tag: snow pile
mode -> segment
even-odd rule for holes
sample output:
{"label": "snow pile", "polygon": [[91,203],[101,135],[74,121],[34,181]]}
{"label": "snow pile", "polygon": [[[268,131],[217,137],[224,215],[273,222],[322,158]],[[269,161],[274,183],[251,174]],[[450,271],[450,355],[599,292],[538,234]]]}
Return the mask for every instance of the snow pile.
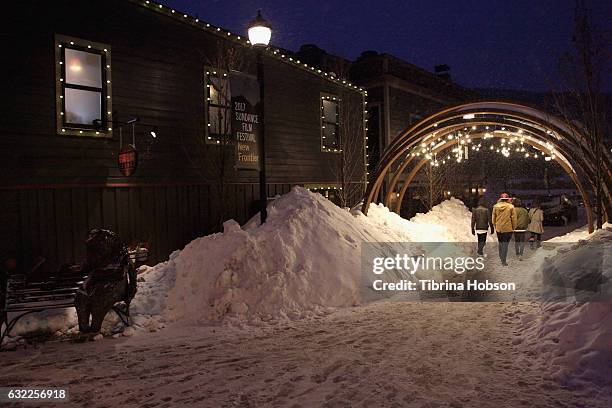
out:
{"label": "snow pile", "polygon": [[531,354],[540,356],[540,365],[555,379],[570,386],[576,386],[581,381],[589,381],[601,384],[612,384],[609,374],[612,370],[612,227],[595,232],[588,238],[570,246],[561,247],[555,256],[546,258],[542,272],[544,286],[549,289],[547,295],[550,300],[543,303],[541,313],[523,316],[520,335]]}
{"label": "snow pile", "polygon": [[[172,253],[169,259],[139,274],[138,292],[131,305],[131,318],[136,330],[156,330],[167,324],[179,321],[235,321],[256,324],[272,320],[294,319],[325,312],[331,308],[360,304],[361,266],[361,242],[434,242],[473,241],[469,227],[471,214],[460,200],[453,199],[443,202],[426,214],[419,214],[409,222],[379,204],[372,204],[367,217],[358,210],[352,213],[335,205],[320,195],[296,186],[292,191],[269,204],[267,224],[259,227],[258,214],[242,228],[232,220],[225,222],[223,232],[195,239],[182,250]],[[68,332],[75,330],[76,318],[74,310],[52,312],[25,317],[12,332],[17,334],[39,330]],[[117,317],[109,312],[105,326],[111,332]],[[382,245],[379,251],[389,250]]]}
{"label": "snow pile", "polygon": [[[428,212],[424,214],[418,214],[411,219],[409,223],[417,225],[417,230],[421,227],[425,227],[426,231],[431,228],[426,227],[434,225],[438,227],[436,232],[432,227],[431,229],[435,234],[418,238],[423,242],[429,241],[434,242],[442,241],[449,242],[472,242],[476,239],[471,234],[470,224],[471,220],[471,213],[461,200],[451,198],[434,207]],[[489,242],[497,240],[496,236],[489,235],[487,239]]]}
{"label": "snow pile", "polygon": [[[224,232],[196,239],[177,254],[163,267],[176,272],[176,284],[168,295],[167,308],[164,314],[167,321],[188,320],[237,320],[257,324],[263,321],[299,318],[331,308],[360,304],[361,267],[360,242],[439,241],[452,241],[458,238],[469,239],[469,212],[458,199],[442,204],[427,214],[419,216],[417,221],[407,221],[380,205],[373,205],[367,217],[359,212],[353,214],[335,205],[320,195],[296,186],[290,193],[278,199],[269,207],[267,223],[257,227],[257,216],[242,229],[233,220],[224,223]],[[442,221],[449,225],[438,225]]]}
{"label": "snow pile", "polygon": [[[25,334],[44,333],[51,333],[60,332],[57,334],[65,334],[70,332],[77,324],[77,317],[75,308],[68,309],[51,309],[27,315],[20,319],[10,333],[12,337],[18,337]],[[13,318],[16,314],[8,313],[9,320]],[[5,338],[7,342],[15,339]],[[1,329],[4,330],[4,324]]]}
{"label": "snow pile", "polygon": [[[554,244],[562,243],[560,244],[566,243],[577,242],[581,240],[589,239],[590,235],[588,231],[588,227],[589,226],[585,225],[581,227],[574,230],[563,235],[557,236],[546,241],[548,243],[556,243]],[[608,223],[603,223],[603,229],[612,228],[612,224]]]}
{"label": "snow pile", "polygon": [[172,261],[180,252],[175,250],[169,257],[169,261],[163,262],[153,267],[142,267],[138,277],[138,290],[130,306],[131,323],[138,328],[143,328],[152,331],[164,327],[162,313],[166,307],[166,301],[168,293],[174,285],[175,281],[176,272],[172,265]]}
{"label": "snow pile", "polygon": [[461,200],[451,198],[435,206],[428,213],[419,213],[409,220],[404,219],[381,204],[371,204],[367,218],[360,212],[355,212],[355,216],[359,222],[363,223],[365,228],[374,228],[381,233],[379,241],[412,242],[472,242],[475,238],[471,235],[470,228],[471,213]]}

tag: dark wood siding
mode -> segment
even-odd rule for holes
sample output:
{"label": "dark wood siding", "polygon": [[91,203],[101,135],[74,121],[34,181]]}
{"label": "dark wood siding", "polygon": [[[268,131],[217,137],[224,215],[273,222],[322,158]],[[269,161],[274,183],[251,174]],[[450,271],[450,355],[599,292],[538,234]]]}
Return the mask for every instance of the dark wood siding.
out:
{"label": "dark wood siding", "polygon": [[[5,11],[9,19],[5,27],[8,65],[8,80],[4,94],[5,115],[0,125],[0,164],[3,177],[0,183],[0,204],[2,227],[0,235],[0,262],[12,257],[19,261],[19,269],[25,270],[40,256],[48,259],[48,270],[63,262],[79,261],[84,255],[83,239],[88,230],[97,226],[118,231],[126,242],[146,241],[151,244],[151,262],[160,261],[195,237],[218,230],[220,213],[214,202],[219,200],[205,160],[191,160],[187,152],[198,152],[204,133],[204,69],[223,38],[147,9],[139,3],[123,0],[96,2],[59,1],[43,2],[25,0],[11,3]],[[340,94],[348,88],[266,55],[265,62],[268,195],[284,194],[295,184],[336,182],[331,167],[339,155],[320,152],[320,93]],[[130,178],[122,177],[117,168],[118,132],[110,139],[56,135],[54,37],[56,33],[110,45],[112,52],[112,95],[115,118],[123,121],[135,116],[158,128],[158,137],[150,147],[146,144],[148,128],[136,127],[136,143],[142,155],[136,173]],[[233,218],[242,223],[257,211],[258,189],[256,172],[230,170],[227,180],[229,193],[224,201],[224,218]],[[244,46],[244,71],[254,74],[254,53]],[[362,99],[360,92],[349,90],[349,98]],[[131,130],[124,128],[124,138],[131,138]],[[219,147],[203,145],[205,152]],[[354,132],[360,144],[363,134]]]}
{"label": "dark wood siding", "polygon": [[[8,95],[15,95],[8,107],[7,123],[2,125],[2,137],[0,141],[0,158],[9,172],[4,182],[15,185],[36,183],[42,184],[130,182],[174,182],[181,180],[201,181],[201,174],[185,156],[204,134],[203,74],[211,53],[221,40],[212,34],[191,27],[124,0],[103,2],[38,2],[28,10],[28,0],[12,16],[17,24],[35,28],[25,33],[21,30],[9,33],[10,60],[26,62],[11,68]],[[111,45],[112,52],[112,76],[113,108],[121,121],[136,117],[159,128],[159,137],[152,146],[147,160],[140,162],[138,172],[127,180],[117,170],[116,159],[119,143],[117,134],[110,140],[99,138],[55,135],[55,94],[53,37],[57,33]],[[271,182],[314,182],[332,182],[334,177],[322,164],[335,159],[334,154],[320,152],[319,97],[321,92],[337,94],[346,88],[276,59],[265,57],[267,143],[269,176]],[[255,183],[258,174],[249,171],[230,174],[234,181]],[[142,150],[148,133],[148,128],[136,127],[137,145]],[[254,73],[254,56],[247,48],[244,53],[246,72]],[[131,131],[124,128],[124,138],[131,138]],[[354,98],[362,98],[358,92],[354,92]]]}
{"label": "dark wood siding", "polygon": [[[1,260],[16,259],[21,270],[28,270],[41,256],[46,259],[44,271],[54,271],[60,264],[82,261],[85,254],[84,239],[91,228],[106,228],[116,231],[128,245],[146,241],[150,247],[150,264],[165,260],[171,251],[181,248],[196,237],[217,231],[210,214],[211,185],[196,185],[173,185],[115,188],[98,187],[92,188],[64,188],[0,190],[0,219],[2,226],[0,256]],[[255,184],[232,184],[227,186],[231,200],[227,215],[242,224],[258,212],[259,187]],[[269,184],[269,196],[290,192],[291,184]]]}

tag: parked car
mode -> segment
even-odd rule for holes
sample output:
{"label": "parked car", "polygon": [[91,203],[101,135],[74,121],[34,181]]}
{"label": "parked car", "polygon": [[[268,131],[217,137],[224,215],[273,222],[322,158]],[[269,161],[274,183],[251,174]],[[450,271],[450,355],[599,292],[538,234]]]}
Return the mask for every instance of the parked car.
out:
{"label": "parked car", "polygon": [[549,196],[541,198],[541,207],[544,213],[544,225],[566,225],[577,219],[577,205],[565,195],[560,195],[556,196]]}

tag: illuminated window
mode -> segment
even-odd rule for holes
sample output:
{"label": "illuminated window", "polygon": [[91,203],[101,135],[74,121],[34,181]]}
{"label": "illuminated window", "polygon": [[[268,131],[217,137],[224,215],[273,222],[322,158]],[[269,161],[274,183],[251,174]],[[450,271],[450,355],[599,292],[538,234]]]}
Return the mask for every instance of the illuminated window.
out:
{"label": "illuminated window", "polygon": [[321,147],[323,151],[340,151],[340,99],[334,96],[328,95],[321,95]]}
{"label": "illuminated window", "polygon": [[229,138],[231,134],[231,100],[229,76],[225,73],[218,72],[211,69],[207,69],[205,77],[206,94],[205,107],[206,135],[206,142],[216,144]]}
{"label": "illuminated window", "polygon": [[94,135],[108,135],[112,132],[111,119],[111,113],[110,46],[79,39],[61,36],[56,36],[55,46],[56,52],[57,125],[57,131],[61,134]]}

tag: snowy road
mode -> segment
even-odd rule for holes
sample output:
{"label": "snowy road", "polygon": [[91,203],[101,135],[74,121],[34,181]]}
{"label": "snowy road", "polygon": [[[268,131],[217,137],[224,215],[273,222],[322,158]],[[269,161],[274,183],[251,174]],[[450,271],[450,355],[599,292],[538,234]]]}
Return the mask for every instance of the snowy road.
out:
{"label": "snowy road", "polygon": [[[475,242],[468,228],[471,213],[457,200],[449,200],[407,222],[383,207],[373,207],[367,217],[342,210],[316,194],[296,187],[270,210],[268,222],[259,228],[226,223],[223,233],[197,239],[167,261],[143,272],[132,310],[136,336],[82,343],[59,341],[73,335],[75,321],[63,315],[35,319],[23,329],[42,328],[63,334],[35,347],[23,341],[16,351],[0,354],[0,385],[62,387],[68,388],[72,403],[57,406],[100,407],[430,407],[612,407],[612,387],[604,388],[612,362],[612,306],[602,303],[583,305],[531,302],[538,299],[544,275],[539,272],[545,258],[550,269],[571,277],[576,270],[609,272],[612,229],[599,232],[587,239],[586,230],[559,239],[576,245],[556,257],[552,240],[535,252],[528,249],[522,262],[514,254],[514,243],[510,243],[509,267],[500,264],[493,236],[487,246],[486,268],[475,278],[501,282],[514,281],[520,286],[517,292],[454,293],[448,302],[448,292],[400,294],[401,302],[383,301],[358,308],[362,286],[359,243],[369,242],[416,242],[415,237],[432,242]],[[248,327],[243,331],[218,323],[223,321]],[[338,311],[326,315],[316,314],[339,306]],[[489,302],[458,302],[459,298]],[[406,299],[444,300],[411,302]],[[193,318],[201,318],[196,327]]]}
{"label": "snowy road", "polygon": [[538,306],[528,303],[400,303],[386,302],[362,307],[341,310],[332,314],[263,330],[239,331],[226,328],[182,328],[173,333],[171,329],[127,339],[109,339],[85,344],[47,343],[36,350],[30,349],[1,354],[0,383],[4,385],[39,385],[68,387],[72,402],[61,406],[111,407],[120,406],[159,407],[186,406],[209,407],[350,407],[610,407],[612,396],[599,394],[595,389],[566,390],[550,379],[543,378],[540,372],[513,343],[513,334],[523,313],[533,311]]}

